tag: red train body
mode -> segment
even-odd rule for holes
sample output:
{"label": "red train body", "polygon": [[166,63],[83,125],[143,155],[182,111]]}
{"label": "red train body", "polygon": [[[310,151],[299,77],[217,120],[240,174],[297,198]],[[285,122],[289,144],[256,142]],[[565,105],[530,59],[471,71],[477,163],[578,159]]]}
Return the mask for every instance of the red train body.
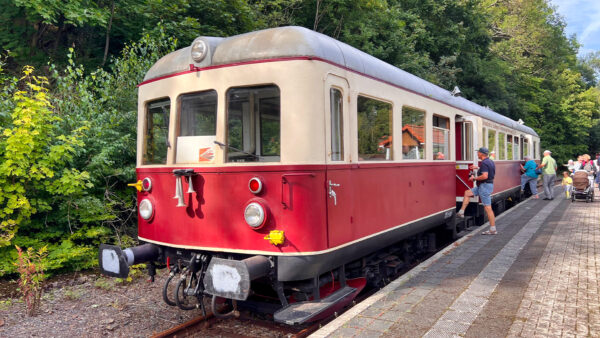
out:
{"label": "red train body", "polygon": [[[436,245],[425,234],[456,233],[455,209],[468,187],[469,165],[475,164],[475,148],[482,146],[498,151],[493,200],[498,206],[519,198],[520,176],[519,163],[524,155],[539,153],[539,138],[531,129],[389,65],[340,42],[300,27],[284,27],[227,38],[199,38],[188,48],[174,52],[157,62],[140,86],[138,137],[138,166],[139,240],[147,244],[128,249],[103,244],[99,259],[104,274],[123,277],[132,263],[149,262],[151,269],[165,264],[182,277],[172,295],[167,281],[164,297],[167,303],[190,309],[186,302],[206,297],[219,298],[247,300],[261,284],[270,287],[281,304],[274,320],[292,324],[314,320],[348,303],[368,283],[378,284],[406,260],[398,257]],[[469,212],[484,219],[476,199]],[[324,295],[319,290],[326,284],[335,285],[335,292]],[[306,315],[298,305],[309,302],[315,310]]]}

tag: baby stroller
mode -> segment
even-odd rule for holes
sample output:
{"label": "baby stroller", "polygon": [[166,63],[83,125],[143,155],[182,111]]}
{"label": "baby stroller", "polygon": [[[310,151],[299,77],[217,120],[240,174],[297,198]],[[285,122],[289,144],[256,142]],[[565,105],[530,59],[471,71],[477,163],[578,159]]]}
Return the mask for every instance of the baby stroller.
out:
{"label": "baby stroller", "polygon": [[577,199],[585,199],[587,203],[592,202],[594,198],[594,188],[593,181],[590,181],[587,171],[582,170],[576,171],[573,175],[573,187],[571,195],[571,201],[573,202]]}

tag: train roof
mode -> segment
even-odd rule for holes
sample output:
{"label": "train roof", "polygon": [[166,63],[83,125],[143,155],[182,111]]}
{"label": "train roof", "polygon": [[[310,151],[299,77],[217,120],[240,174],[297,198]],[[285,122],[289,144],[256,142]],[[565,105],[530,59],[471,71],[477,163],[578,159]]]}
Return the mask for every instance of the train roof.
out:
{"label": "train roof", "polygon": [[208,50],[206,57],[200,62],[194,62],[191,56],[191,46],[173,52],[165,56],[155,63],[145,76],[144,81],[150,80],[189,70],[191,64],[200,68],[258,60],[295,57],[312,57],[324,60],[363,74],[386,82],[445,103],[473,114],[528,134],[539,136],[533,129],[464,98],[455,96],[447,90],[389,64],[342,42],[304,27],[288,26],[251,32],[226,38],[212,37],[200,37],[195,40],[203,40]]}

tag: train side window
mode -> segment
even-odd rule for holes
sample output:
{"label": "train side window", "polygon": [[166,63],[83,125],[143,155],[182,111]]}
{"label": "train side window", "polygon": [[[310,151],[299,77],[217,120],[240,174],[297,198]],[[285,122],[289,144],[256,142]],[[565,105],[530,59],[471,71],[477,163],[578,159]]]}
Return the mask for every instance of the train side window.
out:
{"label": "train side window", "polygon": [[507,135],[507,155],[506,159],[509,160],[513,160],[513,142],[512,135]]}
{"label": "train side window", "polygon": [[461,132],[462,139],[461,141],[462,147],[461,149],[462,153],[461,159],[465,161],[473,161],[474,150],[475,148],[473,144],[473,126],[471,122],[462,123],[462,134]]}
{"label": "train side window", "polygon": [[493,160],[496,160],[496,135],[496,131],[489,128],[488,133],[488,146],[490,158]]}
{"label": "train side window", "polygon": [[514,136],[513,138],[513,142],[514,158],[512,159],[519,160],[521,159],[520,154],[519,142],[519,138],[518,136]]}
{"label": "train side window", "polygon": [[425,113],[426,112],[407,107],[403,107],[402,112],[402,159],[426,159],[426,144],[425,121]]}
{"label": "train side window", "polygon": [[145,125],[144,134],[143,164],[166,164],[167,158],[167,152],[169,145],[168,137],[170,108],[170,99],[166,98],[149,102],[146,107]]}
{"label": "train side window", "polygon": [[179,113],[178,133],[176,149],[176,163],[212,162],[214,155],[213,147],[216,136],[217,93],[215,90],[186,94],[180,96],[178,101]]}
{"label": "train side window", "polygon": [[331,123],[331,161],[344,161],[343,133],[343,96],[340,90],[331,87],[330,92],[330,101]]}
{"label": "train side window", "polygon": [[506,159],[505,152],[506,138],[506,134],[501,132],[499,132],[498,135],[498,160],[504,160]]}
{"label": "train side window", "polygon": [[276,85],[266,86],[232,88],[227,91],[227,123],[228,129],[227,140],[228,144],[227,151],[227,162],[275,162],[280,161],[280,91]]}
{"label": "train side window", "polygon": [[533,157],[534,159],[538,159],[538,152],[539,154],[537,147],[537,142],[535,141],[533,141]]}
{"label": "train side window", "polygon": [[487,128],[482,128],[482,146],[484,147],[488,147],[487,136]]}
{"label": "train side window", "polygon": [[359,160],[368,161],[375,161],[392,160],[393,151],[392,146],[392,105],[388,103],[358,95],[357,106],[358,138],[358,152]]}
{"label": "train side window", "polygon": [[450,119],[448,118],[434,115],[432,120],[433,124],[433,148],[434,160],[449,160],[449,148],[450,144],[449,140],[450,128]]}
{"label": "train side window", "polygon": [[527,156],[529,156],[529,146],[528,141],[527,139],[523,139],[523,158]]}

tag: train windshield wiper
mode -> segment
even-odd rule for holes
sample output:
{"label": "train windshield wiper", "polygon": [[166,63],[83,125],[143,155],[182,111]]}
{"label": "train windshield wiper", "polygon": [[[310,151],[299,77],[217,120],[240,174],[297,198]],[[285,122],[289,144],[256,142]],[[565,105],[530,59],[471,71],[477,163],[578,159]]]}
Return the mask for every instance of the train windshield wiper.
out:
{"label": "train windshield wiper", "polygon": [[258,159],[261,159],[261,156],[247,152],[229,145],[227,144],[225,144],[215,140],[214,143],[222,147],[226,147],[235,151],[240,152],[247,155],[252,156]]}

